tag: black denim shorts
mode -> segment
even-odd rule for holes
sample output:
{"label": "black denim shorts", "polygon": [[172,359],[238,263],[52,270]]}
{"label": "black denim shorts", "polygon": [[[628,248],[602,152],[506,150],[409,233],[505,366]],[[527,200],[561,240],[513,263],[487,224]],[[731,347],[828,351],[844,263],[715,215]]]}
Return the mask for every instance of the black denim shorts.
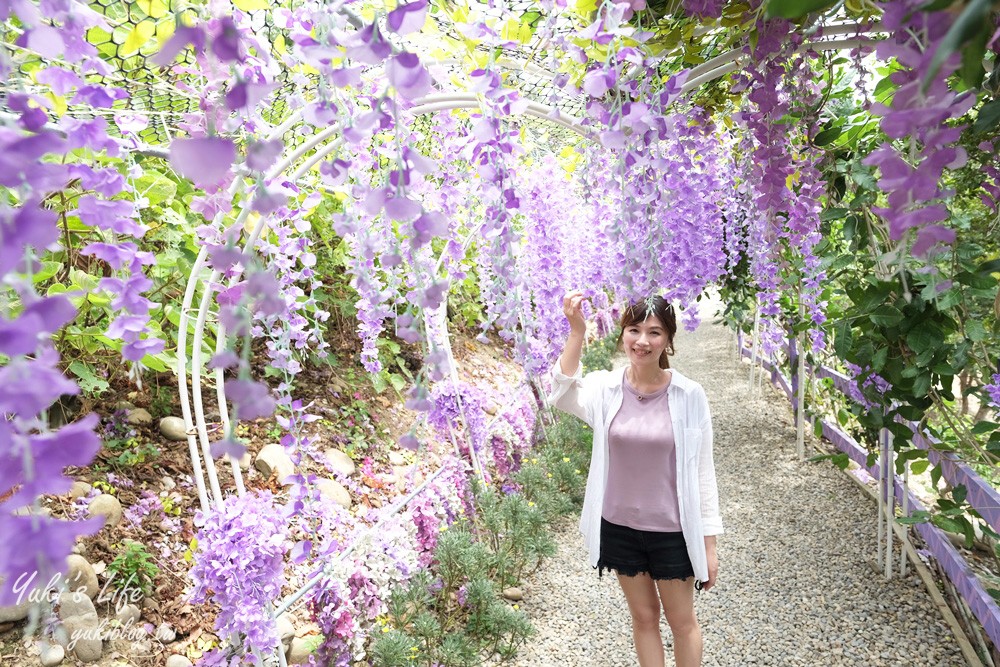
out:
{"label": "black denim shorts", "polygon": [[[624,576],[635,576],[641,573],[645,573],[655,580],[684,579],[695,576],[688,554],[685,539],[682,532],[660,532],[640,530],[612,523],[601,518],[600,552],[598,565],[599,577],[603,575],[603,569],[613,570]],[[696,582],[696,588],[701,589],[700,582]]]}

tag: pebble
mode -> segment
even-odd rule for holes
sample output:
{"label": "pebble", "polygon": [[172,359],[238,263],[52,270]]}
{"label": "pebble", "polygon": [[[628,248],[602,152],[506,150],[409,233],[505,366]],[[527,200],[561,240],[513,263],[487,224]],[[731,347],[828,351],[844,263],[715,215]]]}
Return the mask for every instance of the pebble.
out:
{"label": "pebble", "polygon": [[105,517],[105,527],[116,527],[122,518],[122,507],[120,502],[116,497],[109,494],[101,494],[92,500],[88,506],[90,517],[101,516]]}
{"label": "pebble", "polygon": [[41,652],[40,661],[42,667],[55,667],[63,662],[65,655],[65,650],[60,644],[51,644]]}
{"label": "pebble", "polygon": [[262,448],[255,459],[255,467],[263,474],[265,478],[270,478],[272,473],[276,473],[279,483],[284,484],[285,479],[294,474],[295,468],[293,463],[284,448],[279,444],[269,444]]}
{"label": "pebble", "polygon": [[184,419],[174,416],[168,416],[162,418],[159,423],[159,430],[162,435],[169,440],[174,441],[187,441],[187,429]]}
{"label": "pebble", "polygon": [[[954,667],[966,662],[915,570],[888,581],[871,570],[877,551],[876,504],[830,462],[800,463],[795,450],[795,431],[788,400],[765,384],[760,395],[748,387],[748,366],[736,363],[734,335],[711,322],[714,313],[703,309],[701,327],[693,334],[680,330],[672,366],[704,386],[713,412],[714,452],[724,533],[718,537],[720,571],[716,588],[695,593],[695,606],[704,641],[703,667],[776,666],[783,667],[913,665],[924,667]],[[601,579],[590,565],[577,527],[578,515],[555,524],[558,553],[525,583],[541,593],[520,604],[537,630],[510,667],[633,667],[637,664],[632,643],[630,616],[616,577],[606,575]],[[660,618],[668,665],[672,665],[673,642],[668,624]],[[919,637],[920,641],[899,641],[900,637]]]}
{"label": "pebble", "polygon": [[59,616],[62,622],[67,637],[75,642],[72,652],[77,659],[83,662],[95,662],[101,658],[103,650],[102,634],[99,627],[100,623],[93,602],[86,594],[77,592],[60,596],[60,603]]}
{"label": "pebble", "polygon": [[323,478],[316,481],[316,485],[322,496],[346,509],[351,509],[352,501],[349,491],[337,481]]}
{"label": "pebble", "polygon": [[90,492],[92,488],[90,484],[82,481],[74,481],[69,492],[69,497],[73,500],[87,496]]}
{"label": "pebble", "polygon": [[328,462],[334,471],[338,472],[346,476],[351,476],[355,474],[356,470],[356,464],[346,453],[341,450],[334,448],[327,448],[324,453]]}
{"label": "pebble", "polygon": [[135,408],[128,410],[126,418],[127,423],[134,425],[144,426],[152,424],[153,419],[150,413],[145,408]]}
{"label": "pebble", "polygon": [[83,556],[72,554],[66,559],[67,565],[66,582],[69,590],[74,591],[81,589],[85,591],[89,598],[93,599],[100,591],[99,583],[95,569]]}
{"label": "pebble", "polygon": [[159,641],[165,644],[168,644],[176,640],[176,633],[172,627],[167,623],[161,623],[156,629],[154,636]]}
{"label": "pebble", "polygon": [[175,654],[168,657],[165,664],[165,667],[192,667],[192,662],[187,657],[177,654]]}
{"label": "pebble", "polygon": [[138,623],[141,616],[141,612],[137,606],[133,604],[127,604],[119,610],[116,616],[117,619],[122,626],[127,627],[133,626]]}

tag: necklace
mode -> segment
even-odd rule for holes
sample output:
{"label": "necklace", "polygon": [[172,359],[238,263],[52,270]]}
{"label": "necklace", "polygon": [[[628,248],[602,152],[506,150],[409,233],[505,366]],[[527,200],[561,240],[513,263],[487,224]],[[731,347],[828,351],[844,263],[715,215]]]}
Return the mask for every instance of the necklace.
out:
{"label": "necklace", "polygon": [[658,392],[662,387],[655,390],[655,391],[646,393],[640,392],[634,379],[628,378],[628,376],[632,374],[629,372],[626,377],[629,381],[635,393],[637,400],[641,402],[645,399],[650,397],[653,394]]}

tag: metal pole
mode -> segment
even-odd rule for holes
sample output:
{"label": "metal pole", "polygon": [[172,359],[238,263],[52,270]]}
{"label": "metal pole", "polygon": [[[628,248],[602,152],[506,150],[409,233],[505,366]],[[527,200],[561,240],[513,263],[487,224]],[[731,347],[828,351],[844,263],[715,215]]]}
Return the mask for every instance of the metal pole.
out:
{"label": "metal pole", "polygon": [[[797,400],[796,415],[797,451],[800,461],[805,460],[804,432],[805,428],[805,416],[804,411],[806,378],[805,373],[805,332],[799,332],[798,337],[796,377],[797,381]],[[804,307],[800,299],[799,308],[800,322],[804,317]]]}
{"label": "metal pole", "polygon": [[879,469],[878,485],[877,522],[877,565],[878,569],[883,569],[883,551],[884,535],[883,531],[885,526],[883,519],[884,513],[885,489],[885,449],[884,445],[885,439],[885,428],[879,431],[879,459],[878,463]]}
{"label": "metal pole", "polygon": [[895,517],[895,485],[893,436],[892,432],[886,429],[886,483],[887,495],[885,508],[886,512],[886,533],[887,537],[886,548],[886,570],[885,575],[887,580],[893,578],[893,540],[894,532],[892,528]]}
{"label": "metal pole", "polygon": [[[903,577],[907,576],[908,565],[907,552],[910,545],[909,534],[909,526],[903,526],[904,530],[901,537],[900,572]],[[910,461],[904,461],[903,486],[902,511],[903,516],[909,516],[909,483]]]}

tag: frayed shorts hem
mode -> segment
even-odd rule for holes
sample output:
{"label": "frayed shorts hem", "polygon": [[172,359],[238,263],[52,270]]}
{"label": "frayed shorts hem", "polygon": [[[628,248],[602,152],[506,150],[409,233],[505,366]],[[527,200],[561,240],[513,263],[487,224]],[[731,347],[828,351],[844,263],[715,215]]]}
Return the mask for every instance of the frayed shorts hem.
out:
{"label": "frayed shorts hem", "polygon": [[[634,567],[603,564],[599,562],[594,568],[598,570],[599,578],[602,578],[604,570],[615,573],[620,576],[633,577],[643,574],[649,575],[653,581],[680,580],[685,580],[695,576],[690,573],[679,573],[655,576],[646,568],[639,566]],[[695,580],[695,588],[700,591],[703,583],[699,580]]]}

